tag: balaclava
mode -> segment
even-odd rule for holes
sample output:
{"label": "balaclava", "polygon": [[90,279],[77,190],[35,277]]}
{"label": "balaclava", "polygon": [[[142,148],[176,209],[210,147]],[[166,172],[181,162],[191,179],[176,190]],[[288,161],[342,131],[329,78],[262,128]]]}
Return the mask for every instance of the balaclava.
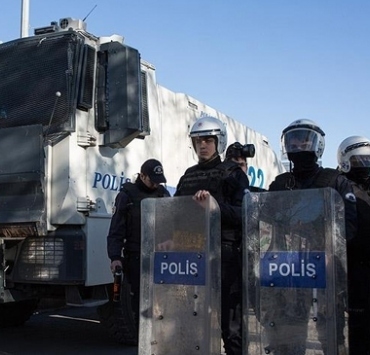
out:
{"label": "balaclava", "polygon": [[302,152],[288,153],[288,159],[293,162],[294,166],[293,169],[293,173],[296,177],[303,178],[307,178],[313,175],[317,170],[318,166],[317,162],[317,158],[315,152],[307,151]]}

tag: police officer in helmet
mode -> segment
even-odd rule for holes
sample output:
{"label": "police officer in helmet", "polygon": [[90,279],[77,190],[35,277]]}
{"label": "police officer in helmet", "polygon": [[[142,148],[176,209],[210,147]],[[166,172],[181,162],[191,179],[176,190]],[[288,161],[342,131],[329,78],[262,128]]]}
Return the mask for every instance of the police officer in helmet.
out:
{"label": "police officer in helmet", "polygon": [[347,178],[354,182],[354,191],[357,203],[358,228],[356,236],[347,247],[348,281],[348,286],[349,306],[348,310],[349,316],[349,344],[350,354],[370,354],[370,225],[369,221],[370,211],[370,140],[362,136],[350,136],[342,141],[338,148],[337,154],[338,168]]}
{"label": "police officer in helmet", "polygon": [[[290,171],[278,175],[269,187],[269,191],[305,189],[331,187],[337,191],[341,196],[344,202],[345,210],[346,233],[347,245],[354,238],[357,226],[356,201],[351,182],[336,169],[319,167],[318,160],[322,156],[325,146],[324,132],[314,121],[307,119],[300,119],[293,122],[282,131],[281,142],[283,154],[286,154],[290,162]],[[295,339],[295,343],[290,345],[290,349],[294,348],[294,354],[298,354],[305,353],[305,347],[307,330],[303,327],[301,332]],[[303,296],[301,301],[296,301],[306,305],[300,312],[299,316],[302,322],[307,318],[309,313],[310,303],[305,301],[310,298],[302,292]],[[277,349],[273,354],[287,354],[287,349],[278,351],[280,344],[272,344],[272,347]],[[344,340],[344,335],[337,340],[340,349],[343,348]],[[340,323],[338,326],[344,329],[344,308],[343,311],[343,318],[336,320]],[[320,338],[320,332],[326,332],[321,326],[322,324],[318,319],[317,326]],[[328,355],[325,350],[326,349],[325,340],[323,339],[322,346],[325,354]],[[280,307],[276,303],[273,307]],[[266,332],[270,331],[267,325]]]}
{"label": "police officer in helmet", "polygon": [[[212,195],[218,203],[221,213],[221,326],[222,336],[226,354],[231,355],[242,354],[242,334],[241,285],[242,279],[240,263],[240,252],[242,221],[242,203],[245,189],[249,189],[249,181],[243,170],[233,162],[222,162],[220,156],[225,150],[227,142],[227,134],[225,125],[219,120],[213,117],[206,116],[197,120],[193,125],[190,131],[190,136],[193,146],[198,158],[198,164],[187,169],[179,181],[175,196],[193,195],[196,200],[201,201]],[[239,292],[235,292],[238,288]]]}
{"label": "police officer in helmet", "polygon": [[357,225],[356,220],[356,214],[355,197],[353,193],[352,185],[347,178],[340,174],[336,169],[326,168],[319,166],[318,161],[322,156],[325,148],[325,134],[321,128],[313,121],[308,119],[300,119],[293,122],[283,130],[281,138],[282,153],[287,155],[290,165],[290,171],[279,175],[275,179],[269,186],[269,191],[288,190],[314,188],[327,187],[331,187],[338,191],[344,200],[346,211],[346,237],[348,241],[353,238],[355,234]]}

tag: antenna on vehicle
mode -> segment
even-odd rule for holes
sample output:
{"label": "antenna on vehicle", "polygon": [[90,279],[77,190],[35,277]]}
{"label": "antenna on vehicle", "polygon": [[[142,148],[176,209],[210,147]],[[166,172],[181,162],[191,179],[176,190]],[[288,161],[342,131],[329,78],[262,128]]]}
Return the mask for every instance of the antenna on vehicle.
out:
{"label": "antenna on vehicle", "polygon": [[21,32],[20,34],[22,38],[24,37],[28,37],[29,29],[29,9],[30,5],[29,4],[29,0],[22,0],[21,7]]}
{"label": "antenna on vehicle", "polygon": [[82,21],[83,21],[84,23],[87,18],[97,6],[96,4],[85,17]]}

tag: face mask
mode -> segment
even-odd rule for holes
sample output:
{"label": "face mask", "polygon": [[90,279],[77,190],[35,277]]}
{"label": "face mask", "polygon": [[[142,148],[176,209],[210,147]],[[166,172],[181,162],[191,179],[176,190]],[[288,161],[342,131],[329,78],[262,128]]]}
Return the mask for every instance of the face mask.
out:
{"label": "face mask", "polygon": [[348,178],[353,181],[359,184],[364,184],[367,182],[368,182],[369,177],[370,169],[366,167],[358,167],[356,168],[352,168],[351,170],[347,175]]}
{"label": "face mask", "polygon": [[305,152],[288,153],[288,159],[292,161],[294,165],[293,169],[293,173],[304,174],[309,174],[309,173],[314,171],[317,167],[317,158],[314,152],[310,152],[304,151]]}

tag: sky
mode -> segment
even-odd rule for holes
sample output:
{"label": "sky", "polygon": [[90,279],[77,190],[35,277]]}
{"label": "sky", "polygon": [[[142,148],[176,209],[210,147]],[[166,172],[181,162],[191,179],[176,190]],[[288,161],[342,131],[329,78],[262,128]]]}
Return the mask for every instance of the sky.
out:
{"label": "sky", "polygon": [[[266,136],[275,152],[280,155],[280,139],[282,130],[296,119],[307,118],[316,122],[326,134],[326,145],[321,165],[335,168],[337,164],[336,155],[339,144],[348,136],[361,135],[370,138],[370,0],[136,0],[29,0],[29,35],[33,34],[34,28],[43,27],[64,17],[83,19],[87,16],[87,31],[99,37],[117,34],[124,36],[126,44],[139,50],[142,58],[155,66],[158,83],[172,91],[185,93],[218,110]],[[0,41],[6,42],[20,37],[21,9],[22,0],[0,0]]]}

